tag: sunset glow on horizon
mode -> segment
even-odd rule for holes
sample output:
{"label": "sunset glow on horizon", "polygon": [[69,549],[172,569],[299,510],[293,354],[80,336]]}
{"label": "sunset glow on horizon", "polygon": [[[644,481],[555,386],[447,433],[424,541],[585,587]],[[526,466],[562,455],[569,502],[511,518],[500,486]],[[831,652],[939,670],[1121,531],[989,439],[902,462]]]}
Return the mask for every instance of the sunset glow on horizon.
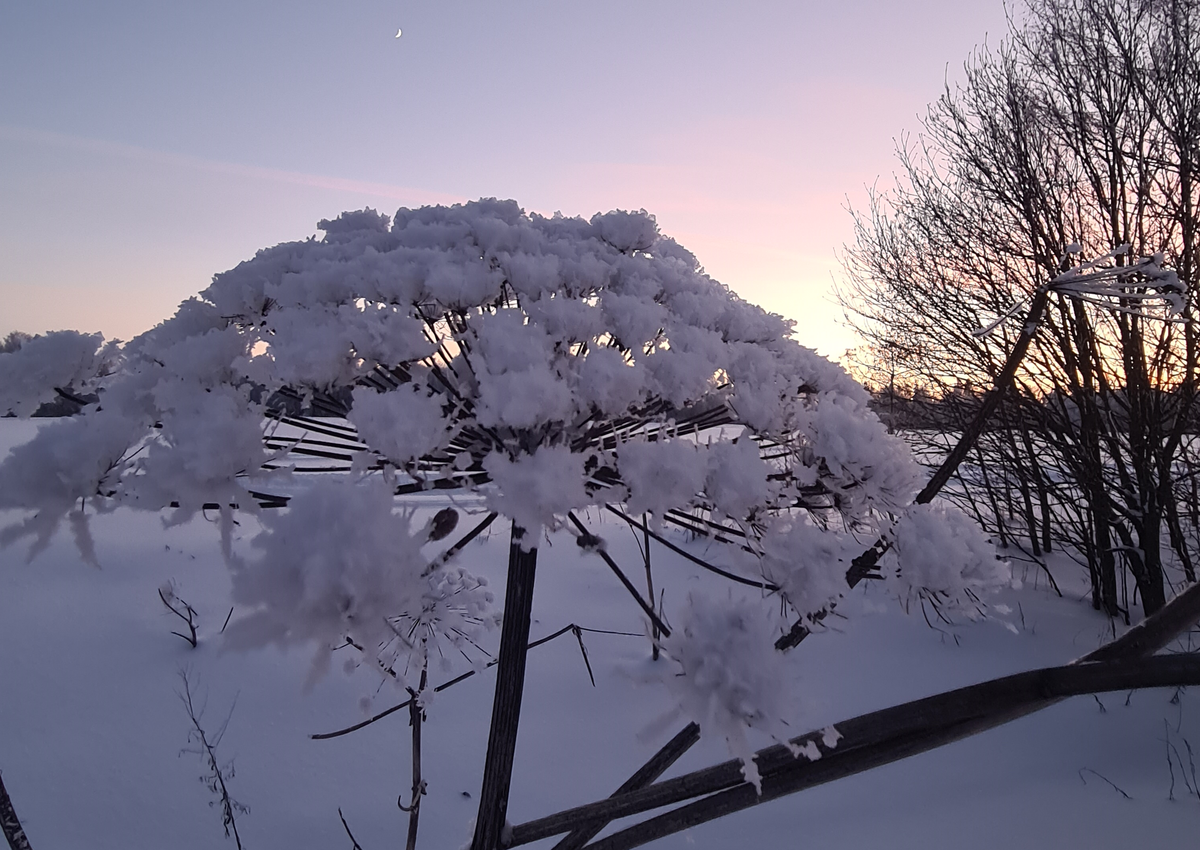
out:
{"label": "sunset glow on horizon", "polygon": [[399,207],[496,197],[516,199],[527,211],[587,216],[612,209],[645,209],[715,277],[745,298],[795,321],[799,341],[835,358],[855,343],[832,296],[841,246],[853,237],[849,207],[864,207],[869,185],[890,186],[896,139],[919,130],[919,117],[978,44],[996,42],[1006,27],[1002,0],[801,4],[772,0],[743,4],[660,2],[400,3],[366,0],[350,4],[213,2],[203,8],[133,2],[98,5],[52,0],[0,10],[0,67],[11,84],[0,117],[0,333],[75,328],[126,340],[172,314],[177,304],[262,247],[314,234],[317,220],[368,206],[391,215]]}

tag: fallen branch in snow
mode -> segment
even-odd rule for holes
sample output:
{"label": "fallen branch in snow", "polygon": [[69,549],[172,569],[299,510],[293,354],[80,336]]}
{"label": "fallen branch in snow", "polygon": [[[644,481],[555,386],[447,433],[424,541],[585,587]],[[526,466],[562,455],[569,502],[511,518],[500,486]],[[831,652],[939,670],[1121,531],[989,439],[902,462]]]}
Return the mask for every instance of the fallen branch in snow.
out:
{"label": "fallen branch in snow", "polygon": [[31,850],[31,846],[17,816],[13,804],[3,783],[2,774],[0,774],[0,826],[11,850]]}
{"label": "fallen branch in snow", "polygon": [[1084,767],[1077,772],[1083,784],[1087,786],[1087,781],[1083,774],[1086,772],[1090,773],[1102,780],[1119,793],[1127,800],[1134,799],[1126,792],[1106,777],[1093,769]]}
{"label": "fallen branch in snow", "polygon": [[874,768],[951,743],[1038,711],[1072,695],[1139,688],[1200,684],[1200,657],[1189,655],[1152,656],[1200,618],[1200,586],[1195,584],[1127,634],[1068,665],[1016,674],[870,713],[835,724],[841,739],[834,748],[825,744],[827,729],[791,739],[793,746],[816,746],[823,757],[816,761],[799,761],[784,744],[760,750],[754,758],[762,778],[762,795],[744,780],[741,761],[732,760],[618,796],[560,812],[513,827],[509,848],[589,825],[602,827],[613,820],[704,796],[697,801],[635,825],[588,846],[597,850],[629,848],[776,798]]}

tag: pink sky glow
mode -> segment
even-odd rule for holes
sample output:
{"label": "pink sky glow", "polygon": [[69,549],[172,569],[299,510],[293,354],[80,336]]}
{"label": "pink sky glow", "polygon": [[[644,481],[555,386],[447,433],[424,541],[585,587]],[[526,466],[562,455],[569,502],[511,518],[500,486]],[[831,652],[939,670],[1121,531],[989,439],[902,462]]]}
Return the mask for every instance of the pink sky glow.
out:
{"label": "pink sky glow", "polygon": [[832,297],[841,246],[853,236],[847,205],[862,207],[868,185],[890,185],[896,139],[919,130],[919,117],[978,43],[995,42],[1006,26],[1001,0],[813,4],[764,0],[734,6],[712,2],[446,2],[262,3],[253,6],[220,0],[199,9],[128,1],[98,5],[48,0],[0,9],[0,73],[12,81],[0,122],[0,333],[72,327],[127,339],[171,314],[178,303],[259,248],[313,234],[317,220],[366,206],[382,210],[490,196],[514,198],[530,211],[587,216],[614,208],[646,209],[716,277],[746,298],[796,321],[798,339],[835,358],[855,343]]}

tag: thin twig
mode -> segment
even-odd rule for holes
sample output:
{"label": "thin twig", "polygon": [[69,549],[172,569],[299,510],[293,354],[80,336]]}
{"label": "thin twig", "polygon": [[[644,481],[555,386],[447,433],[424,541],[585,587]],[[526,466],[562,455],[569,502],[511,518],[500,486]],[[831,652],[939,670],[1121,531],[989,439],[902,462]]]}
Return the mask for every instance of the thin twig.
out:
{"label": "thin twig", "polygon": [[[776,592],[780,590],[778,586],[764,579],[756,580],[743,577],[719,568],[677,546],[663,536],[654,531],[647,528],[646,531],[650,537],[667,547],[671,551],[700,567],[737,583],[757,588],[770,592]],[[610,504],[606,504],[605,508],[628,523],[635,529],[642,529],[641,524]]]}
{"label": "thin twig", "polygon": [[1085,786],[1088,783],[1084,777],[1084,772],[1090,773],[1097,777],[1106,783],[1128,800],[1132,800],[1132,797],[1109,779],[1093,769],[1085,767],[1080,769],[1078,773]]}
{"label": "thin twig", "polygon": [[[329,733],[315,733],[310,735],[310,739],[323,740],[343,736],[372,724],[398,711],[408,708],[412,701],[410,698],[354,725]],[[575,631],[634,637],[643,637],[638,633],[587,628],[572,623],[543,638],[529,643],[527,649],[535,648],[567,633]],[[438,693],[476,675],[477,670],[471,670],[433,688],[433,692]],[[485,669],[495,666],[498,662],[494,659],[485,665]]]}
{"label": "thin twig", "polygon": [[223,768],[217,760],[216,751],[229,721],[228,717],[211,741],[201,725],[199,714],[194,706],[187,672],[182,670],[179,675],[182,681],[182,691],[178,693],[194,728],[189,734],[189,739],[200,743],[200,750],[185,750],[185,752],[196,752],[202,755],[207,764],[209,773],[201,778],[213,793],[217,795],[221,810],[223,825],[226,837],[234,837],[238,850],[243,850],[237,827],[235,813],[249,813],[249,808],[231,797],[226,784],[225,771],[231,770],[232,762]]}
{"label": "thin twig", "polygon": [[362,849],[350,829],[340,807],[338,809],[338,813],[345,831],[352,842],[352,850],[362,850]]}
{"label": "thin twig", "polygon": [[575,627],[571,630],[576,637],[592,686],[596,688],[596,684],[590,663],[587,650],[583,642],[582,635],[582,631],[579,627]]}
{"label": "thin twig", "polygon": [[[612,558],[601,545],[589,548],[600,556],[605,563],[621,582],[650,620],[653,628],[657,628],[663,637],[670,637],[671,631],[658,616],[651,605],[647,603],[632,583]],[[568,511],[568,518],[582,534],[592,539],[596,539],[575,515],[573,511]]]}
{"label": "thin twig", "polygon": [[171,598],[178,601],[186,611],[186,615],[175,607],[168,599],[160,586],[157,593],[164,605],[174,614],[185,622],[189,630],[189,634],[185,635],[174,630],[170,633],[186,641],[194,648],[198,646],[197,632],[195,622],[196,612],[187,602],[175,595],[173,585],[168,585]]}

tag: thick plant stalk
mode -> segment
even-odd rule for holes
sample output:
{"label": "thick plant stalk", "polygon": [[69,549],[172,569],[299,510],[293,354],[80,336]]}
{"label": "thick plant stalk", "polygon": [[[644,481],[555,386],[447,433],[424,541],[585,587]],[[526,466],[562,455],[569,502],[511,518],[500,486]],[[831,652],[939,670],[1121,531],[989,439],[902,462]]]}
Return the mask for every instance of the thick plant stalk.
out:
{"label": "thick plant stalk", "polygon": [[495,692],[479,808],[471,850],[496,850],[501,844],[501,835],[505,824],[523,690],[537,556],[537,548],[522,549],[525,531],[514,522],[511,534],[505,603]]}
{"label": "thick plant stalk", "polygon": [[[408,689],[412,698],[409,706],[412,743],[412,795],[410,805],[407,810],[409,817],[406,846],[406,850],[415,850],[418,828],[421,800],[425,793],[425,783],[422,777],[421,735],[424,711],[420,704],[420,697],[427,686],[427,663],[422,668],[419,686],[416,691]],[[406,808],[401,804],[400,809]]]}
{"label": "thick plant stalk", "polygon": [[17,816],[12,802],[3,783],[2,774],[0,774],[0,827],[8,843],[10,850],[31,850],[31,846]]}
{"label": "thick plant stalk", "polygon": [[[652,605],[657,609],[651,568],[650,545],[650,538],[647,514],[643,514],[642,520],[643,542],[643,552],[648,592],[647,597]],[[659,642],[660,638],[660,633],[657,625],[652,625],[652,660],[657,661],[660,654]]]}
{"label": "thick plant stalk", "polygon": [[[691,722],[665,745],[624,783],[620,786],[612,797],[616,797],[647,786],[655,781],[700,739],[700,729],[697,723]],[[557,843],[551,850],[580,850],[608,824],[601,821],[575,829]]]}
{"label": "thick plant stalk", "polygon": [[[834,749],[816,763],[779,754],[788,763],[763,777],[761,793],[745,782],[626,829],[587,846],[593,850],[628,850],[664,836],[806,789],[912,756],[969,737],[1044,708],[1068,696],[1151,687],[1172,687],[1200,683],[1200,659],[1182,654],[1145,659],[1102,662],[1036,670],[933,697],[935,712],[949,715],[943,723],[892,735],[880,743],[859,748]],[[963,707],[953,705],[954,699],[962,700]]]}
{"label": "thick plant stalk", "polygon": [[836,723],[841,739],[833,748],[825,746],[825,729],[792,739],[798,746],[813,743],[822,749],[822,758],[815,762],[797,760],[783,744],[759,751],[754,758],[764,779],[762,797],[743,778],[740,761],[732,760],[600,801],[570,809],[513,827],[512,847],[589,825],[595,825],[700,797],[705,798],[631,827],[588,846],[610,850],[627,848],[772,799],[851,775],[956,741],[1040,710],[1070,696],[1109,690],[1184,685],[1200,681],[1200,663],[1190,655],[1152,656],[1200,620],[1200,585],[1193,585],[1125,635],[1065,666],[1026,672],[936,695]]}

